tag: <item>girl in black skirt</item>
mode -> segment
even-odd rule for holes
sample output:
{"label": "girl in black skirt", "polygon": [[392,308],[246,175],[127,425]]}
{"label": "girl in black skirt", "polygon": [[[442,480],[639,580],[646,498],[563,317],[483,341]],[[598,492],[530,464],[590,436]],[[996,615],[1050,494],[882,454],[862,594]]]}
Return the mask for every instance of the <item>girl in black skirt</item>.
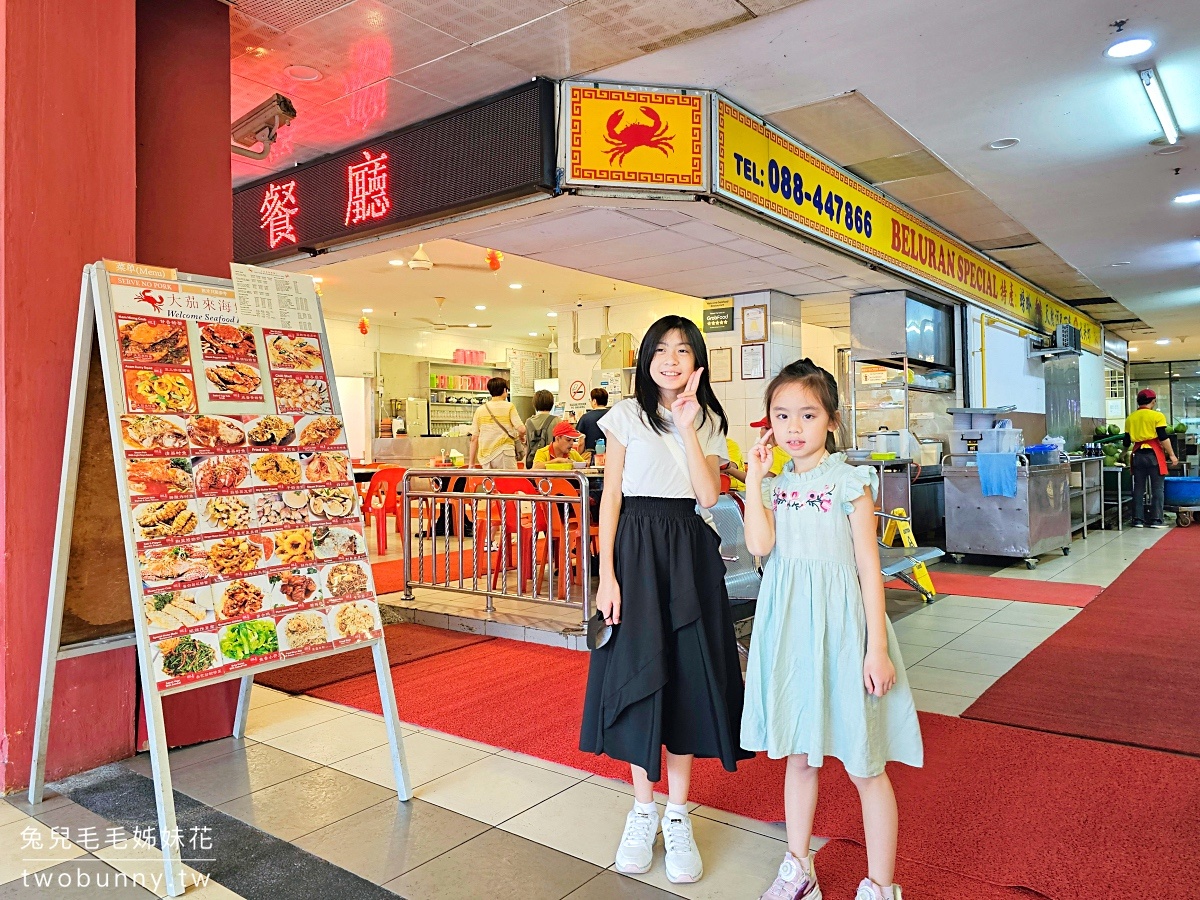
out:
{"label": "girl in black skirt", "polygon": [[605,480],[600,515],[600,579],[596,606],[614,626],[610,641],[591,655],[580,748],[631,763],[635,801],[616,854],[616,869],[629,874],[649,871],[659,822],[652,786],[661,776],[661,753],[665,746],[670,800],[662,821],[667,879],[675,883],[695,882],[703,872],[686,807],[693,757],[719,758],[726,769],[734,772],[737,761],[753,756],[738,747],[743,687],[717,534],[695,510],[714,506],[720,493],[719,465],[726,453],[727,419],[709,384],[705,342],[695,323],[681,316],[666,316],[652,325],[640,345],[635,384],[636,398],[618,402],[599,423],[607,438]]}

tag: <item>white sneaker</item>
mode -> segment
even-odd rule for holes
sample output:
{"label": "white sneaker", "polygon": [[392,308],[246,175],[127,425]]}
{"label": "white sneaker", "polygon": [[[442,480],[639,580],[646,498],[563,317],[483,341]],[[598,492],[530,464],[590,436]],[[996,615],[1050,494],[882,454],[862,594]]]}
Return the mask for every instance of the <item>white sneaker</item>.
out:
{"label": "white sneaker", "polygon": [[666,872],[669,881],[676,884],[697,882],[702,876],[703,872],[702,861],[693,837],[692,823],[689,815],[685,814],[668,813],[662,820],[662,830],[666,852],[665,858]]}
{"label": "white sneaker", "polygon": [[617,871],[626,874],[644,874],[651,868],[654,848],[659,822],[657,809],[652,813],[642,813],[635,808],[628,813],[624,830],[615,858],[615,867]]}
{"label": "white sneaker", "polygon": [[892,884],[890,893],[877,885],[868,878],[864,878],[858,887],[854,900],[903,900],[901,889],[898,884]]}

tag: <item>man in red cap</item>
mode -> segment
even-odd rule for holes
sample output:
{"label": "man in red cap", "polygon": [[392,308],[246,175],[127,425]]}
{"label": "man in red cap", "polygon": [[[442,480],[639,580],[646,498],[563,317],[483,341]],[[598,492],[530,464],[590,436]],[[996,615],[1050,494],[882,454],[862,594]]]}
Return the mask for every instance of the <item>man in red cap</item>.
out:
{"label": "man in red cap", "polygon": [[[1133,527],[1163,528],[1164,478],[1168,472],[1168,462],[1174,466],[1178,463],[1169,438],[1166,418],[1156,407],[1156,393],[1150,389],[1142,389],[1137,396],[1138,410],[1126,417],[1125,446],[1133,446],[1131,466],[1133,483]],[[1148,482],[1152,493],[1152,504],[1148,520],[1145,514],[1145,496]]]}
{"label": "man in red cap", "polygon": [[582,463],[586,460],[573,446],[582,435],[569,422],[563,421],[557,424],[553,430],[551,442],[537,451],[534,456],[532,469],[547,469],[549,463],[566,463],[575,462]]}

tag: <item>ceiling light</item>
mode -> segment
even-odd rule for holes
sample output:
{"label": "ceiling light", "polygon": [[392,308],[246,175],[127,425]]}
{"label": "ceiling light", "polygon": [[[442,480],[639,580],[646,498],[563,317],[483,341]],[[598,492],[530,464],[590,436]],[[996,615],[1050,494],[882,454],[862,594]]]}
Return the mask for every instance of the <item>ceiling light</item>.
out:
{"label": "ceiling light", "polygon": [[364,308],[360,311],[364,314],[369,314],[373,313],[373,309],[371,308]]}
{"label": "ceiling light", "polygon": [[1188,192],[1179,195],[1174,198],[1174,202],[1180,204],[1188,204],[1200,202],[1200,192]]}
{"label": "ceiling light", "polygon": [[510,289],[518,290],[522,288],[522,284],[514,282],[509,284]]}
{"label": "ceiling light", "polygon": [[1006,138],[994,141],[988,144],[988,149],[997,150],[1006,149],[1014,146],[1020,143],[1020,139],[1014,138]]}
{"label": "ceiling light", "polygon": [[477,305],[473,308],[478,311],[483,311],[487,309],[486,305]]}
{"label": "ceiling light", "polygon": [[317,69],[310,66],[293,64],[285,67],[284,72],[287,76],[296,81],[307,82],[312,82],[322,79],[322,73]]}
{"label": "ceiling light", "polygon": [[548,318],[549,317],[554,318],[558,316],[558,312],[551,311],[547,313]]}
{"label": "ceiling light", "polygon": [[537,332],[530,332],[528,333],[530,337],[537,337],[539,333]]}
{"label": "ceiling light", "polygon": [[312,279],[314,283],[321,283],[323,282],[323,278],[321,277],[313,277]]}
{"label": "ceiling light", "polygon": [[1139,352],[1139,350],[1136,346],[1130,345],[1129,344],[1128,348],[1128,352],[1135,353]]}
{"label": "ceiling light", "polygon": [[1168,145],[1175,145],[1179,139],[1179,131],[1170,104],[1161,84],[1158,74],[1154,68],[1147,68],[1137,72],[1160,124]]}
{"label": "ceiling light", "polygon": [[1160,339],[1155,341],[1155,344],[1161,346],[1168,345],[1171,343],[1170,339]]}
{"label": "ceiling light", "polygon": [[1173,146],[1166,146],[1156,150],[1155,155],[1172,155],[1183,151],[1185,147],[1178,145]]}
{"label": "ceiling light", "polygon": [[402,259],[389,259],[389,265],[399,267],[405,266],[405,261]]}
{"label": "ceiling light", "polygon": [[1116,59],[1123,59],[1143,54],[1154,46],[1153,41],[1145,38],[1128,38],[1116,42],[1106,49],[1105,56]]}
{"label": "ceiling light", "polygon": [[1131,265],[1131,261],[1121,261],[1110,264],[1111,267],[1119,267]]}
{"label": "ceiling light", "polygon": [[433,267],[433,263],[426,252],[423,249],[423,244],[419,244],[418,248],[408,262],[409,269],[415,270],[430,271]]}
{"label": "ceiling light", "polygon": [[468,323],[468,327],[471,328],[478,328],[477,323]]}

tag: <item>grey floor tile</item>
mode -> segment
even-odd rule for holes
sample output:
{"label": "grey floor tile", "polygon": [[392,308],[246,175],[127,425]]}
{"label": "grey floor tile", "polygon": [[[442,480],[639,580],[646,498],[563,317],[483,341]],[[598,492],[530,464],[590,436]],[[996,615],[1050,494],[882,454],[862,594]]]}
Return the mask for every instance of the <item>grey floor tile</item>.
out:
{"label": "grey floor tile", "polygon": [[317,769],[318,764],[263,744],[259,744],[213,760],[205,764],[192,766],[173,774],[173,788],[212,806],[216,806]]}
{"label": "grey floor tile", "polygon": [[1013,640],[998,638],[972,632],[968,633],[958,637],[944,645],[948,649],[982,653],[1019,659],[1025,657],[1041,642],[1040,638],[1028,640]]}
{"label": "grey floor tile", "polygon": [[956,624],[966,621],[981,621],[993,615],[998,610],[983,607],[953,604],[940,600],[934,602],[924,611],[920,614],[920,618],[928,621],[945,619],[952,620]]}
{"label": "grey floor tile", "polygon": [[904,619],[895,627],[905,629],[906,631],[921,630],[959,634],[964,633],[978,624],[980,620],[972,618],[963,619],[954,617],[947,613],[936,613],[930,608],[912,614]]}
{"label": "grey floor tile", "polygon": [[602,871],[597,867],[526,839],[496,829],[492,829],[384,885],[405,898],[437,898],[441,900],[477,900],[485,897],[489,900],[560,900],[598,875]]}
{"label": "grey floor tile", "polygon": [[969,697],[934,692],[913,688],[912,692],[916,708],[920,711],[936,713],[956,717],[961,715],[975,700]]}
{"label": "grey floor tile", "polygon": [[1021,641],[1035,641],[1039,643],[1047,638],[1057,630],[1057,626],[1034,626],[1007,624],[989,621],[985,621],[975,626],[969,633],[974,636]]}
{"label": "grey floor tile", "polygon": [[1019,659],[993,655],[941,648],[925,656],[920,662],[922,667],[939,668],[982,675],[999,676],[1004,674],[1019,662]]}
{"label": "grey floor tile", "polygon": [[989,609],[996,611],[1009,605],[1012,601],[977,597],[965,595],[948,595],[937,601],[937,608],[952,609],[962,607]]}
{"label": "grey floor tile", "polygon": [[567,896],[564,900],[674,900],[678,895],[672,894],[655,887],[618,874],[612,871],[604,871]]}
{"label": "grey floor tile", "polygon": [[[169,757],[172,774],[186,767],[207,762],[254,745],[256,741],[249,739],[236,739],[229,737],[169,751]],[[146,777],[152,777],[150,755],[147,751],[122,762],[126,767]]]}
{"label": "grey floor tile", "polygon": [[0,885],[0,898],[22,898],[36,898],[40,900],[69,900],[100,897],[104,900],[151,900],[157,895],[136,883],[103,861],[90,856],[84,856]]}
{"label": "grey floor tile", "polygon": [[920,628],[909,628],[902,623],[894,629],[898,641],[903,644],[908,644],[936,649],[943,646],[960,637],[958,633],[931,630]]}
{"label": "grey floor tile", "polygon": [[218,809],[276,837],[289,841],[338,821],[386,799],[393,793],[379,786],[332,769],[321,768],[223,804]]}
{"label": "grey floor tile", "polygon": [[37,814],[36,818],[45,825],[57,830],[69,840],[77,844],[90,853],[108,845],[128,838],[124,828],[72,801]]}
{"label": "grey floor tile", "polygon": [[404,803],[394,797],[294,841],[297,846],[361,877],[381,885],[398,877],[488,830],[488,825],[417,799]]}
{"label": "grey floor tile", "polygon": [[987,622],[1028,626],[1059,627],[1072,619],[1080,611],[1078,608],[1034,603],[1014,603],[988,617]]}
{"label": "grey floor tile", "polygon": [[[23,791],[5,798],[6,802],[23,814],[37,817],[43,813],[56,807],[71,803],[70,799],[47,787],[43,792],[43,801],[36,805],[29,804],[27,791]],[[13,816],[6,814],[6,823],[16,820]]]}
{"label": "grey floor tile", "polygon": [[919,665],[907,670],[908,678],[911,687],[940,693],[955,694],[976,698],[989,688],[996,680],[996,676],[991,676]]}
{"label": "grey floor tile", "polygon": [[925,647],[898,640],[898,645],[906,668],[913,666],[920,662],[929,655],[937,650],[937,648]]}

